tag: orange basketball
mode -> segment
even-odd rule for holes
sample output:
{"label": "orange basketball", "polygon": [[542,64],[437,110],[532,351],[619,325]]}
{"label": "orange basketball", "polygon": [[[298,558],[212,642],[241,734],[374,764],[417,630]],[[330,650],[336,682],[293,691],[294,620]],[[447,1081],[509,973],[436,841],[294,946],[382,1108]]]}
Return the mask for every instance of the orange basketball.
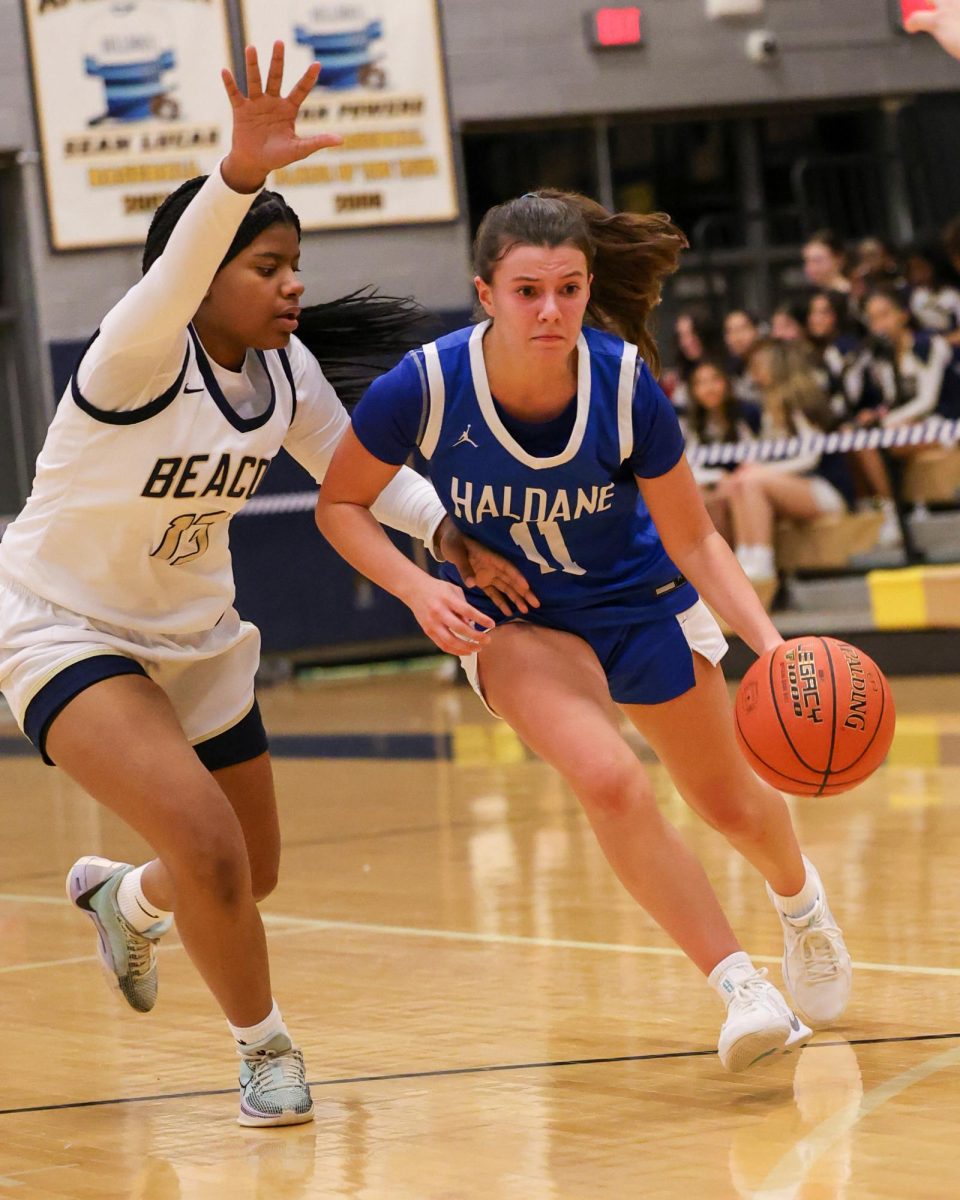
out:
{"label": "orange basketball", "polygon": [[849,790],[868,778],[886,758],[895,730],[895,709],[887,680],[875,663],[854,645],[831,638],[811,636],[789,640],[762,656],[750,667],[740,686],[734,703],[737,740],[754,771],[770,785],[793,795],[833,795]]}

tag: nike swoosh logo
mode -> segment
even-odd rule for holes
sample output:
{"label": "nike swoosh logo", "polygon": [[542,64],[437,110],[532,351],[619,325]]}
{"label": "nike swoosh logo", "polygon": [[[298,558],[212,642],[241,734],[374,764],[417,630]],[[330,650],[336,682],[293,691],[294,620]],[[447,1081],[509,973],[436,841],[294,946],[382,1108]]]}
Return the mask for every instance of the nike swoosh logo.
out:
{"label": "nike swoosh logo", "polygon": [[77,896],[74,902],[76,906],[88,911],[93,911],[90,901],[104,886],[109,881],[105,879],[93,887],[82,893]]}
{"label": "nike swoosh logo", "polygon": [[205,390],[203,387],[197,388],[192,388],[188,386],[184,390],[186,394],[193,394],[202,392]]}

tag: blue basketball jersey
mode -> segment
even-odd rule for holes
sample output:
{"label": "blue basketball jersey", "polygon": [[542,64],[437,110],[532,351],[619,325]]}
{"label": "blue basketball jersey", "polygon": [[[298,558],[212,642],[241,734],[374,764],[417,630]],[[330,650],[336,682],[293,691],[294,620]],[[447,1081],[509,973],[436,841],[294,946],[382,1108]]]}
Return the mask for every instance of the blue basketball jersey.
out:
{"label": "blue basketball jersey", "polygon": [[[532,618],[597,627],[670,616],[696,603],[697,597],[667,555],[640,495],[630,460],[634,452],[634,404],[657,404],[652,388],[637,387],[642,365],[637,348],[612,335],[585,328],[579,340],[578,388],[574,426],[566,447],[551,457],[534,457],[506,429],[490,391],[481,344],[489,322],[455,332],[422,349],[416,356],[424,377],[425,425],[419,446],[428,463],[430,478],[453,521],[464,532],[513,562],[526,576],[543,607]],[[473,590],[470,600],[495,615],[482,593]],[[446,565],[446,577],[460,583],[454,569]]]}

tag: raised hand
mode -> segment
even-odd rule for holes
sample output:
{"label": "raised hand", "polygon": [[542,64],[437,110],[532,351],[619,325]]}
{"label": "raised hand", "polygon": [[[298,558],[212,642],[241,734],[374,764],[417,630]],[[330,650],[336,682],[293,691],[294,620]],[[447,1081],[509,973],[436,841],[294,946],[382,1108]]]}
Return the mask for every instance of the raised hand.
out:
{"label": "raised hand", "polygon": [[539,607],[539,602],[523,574],[502,556],[461,533],[448,517],[441,526],[440,547],[443,557],[454,565],[466,587],[480,587],[505,616],[528,613],[530,607]]}
{"label": "raised hand", "polygon": [[221,168],[225,183],[238,192],[251,192],[259,189],[271,171],[301,160],[321,149],[341,144],[342,140],[338,135],[322,134],[304,138],[297,135],[295,125],[299,110],[314,86],[320,69],[316,62],[311,65],[286,97],[281,95],[284,60],[284,44],[278,41],[274,43],[266,84],[262,82],[257,53],[254,47],[246,47],[247,95],[243,94],[230,70],[223,70],[222,78],[233,112],[232,146]]}
{"label": "raised hand", "polygon": [[960,0],[927,0],[930,5],[929,11],[917,11],[909,17],[905,26],[910,33],[927,32],[937,39],[945,50],[954,57],[960,59]]}

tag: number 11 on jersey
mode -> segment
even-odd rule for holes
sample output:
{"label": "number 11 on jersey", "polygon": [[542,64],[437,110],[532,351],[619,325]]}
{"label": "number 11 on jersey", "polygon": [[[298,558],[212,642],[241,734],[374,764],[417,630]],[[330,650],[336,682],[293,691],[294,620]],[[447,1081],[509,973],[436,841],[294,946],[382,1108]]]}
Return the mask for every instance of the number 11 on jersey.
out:
{"label": "number 11 on jersey", "polygon": [[[538,565],[542,574],[552,573],[559,569],[563,572],[574,575],[583,575],[587,572],[573,560],[564,540],[559,522],[547,521],[534,524],[518,523],[511,526],[509,535],[530,561]],[[534,536],[534,529],[538,530],[546,545],[546,550],[553,559],[553,563],[538,549]]]}

